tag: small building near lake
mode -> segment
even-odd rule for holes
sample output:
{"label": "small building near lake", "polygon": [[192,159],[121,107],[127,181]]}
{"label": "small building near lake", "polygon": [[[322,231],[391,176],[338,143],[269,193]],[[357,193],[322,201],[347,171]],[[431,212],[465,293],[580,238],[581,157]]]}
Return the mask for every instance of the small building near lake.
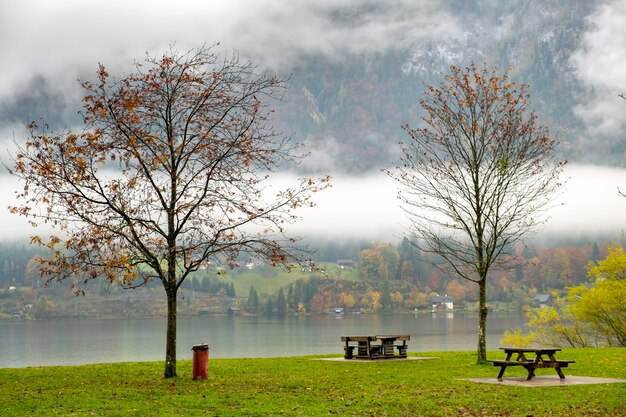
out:
{"label": "small building near lake", "polygon": [[435,296],[431,297],[430,301],[432,306],[432,311],[452,311],[454,308],[454,298],[449,296],[447,294],[443,296]]}
{"label": "small building near lake", "polygon": [[539,294],[539,293],[534,296],[533,300],[533,304],[540,307],[548,305],[552,303],[552,296],[549,294]]}
{"label": "small building near lake", "polygon": [[336,263],[338,268],[341,269],[350,269],[354,268],[354,261],[351,259],[338,259]]}

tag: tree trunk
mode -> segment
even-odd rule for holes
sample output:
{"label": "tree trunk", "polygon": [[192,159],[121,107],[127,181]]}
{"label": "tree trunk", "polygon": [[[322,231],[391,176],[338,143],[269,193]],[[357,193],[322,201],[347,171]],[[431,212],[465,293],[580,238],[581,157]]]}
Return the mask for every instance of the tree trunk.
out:
{"label": "tree trunk", "polygon": [[486,356],[486,326],[488,310],[486,302],[486,279],[484,276],[479,282],[479,318],[478,339],[477,362],[479,364],[483,364],[487,363]]}
{"label": "tree trunk", "polygon": [[176,346],[177,324],[177,293],[176,288],[172,290],[167,290],[167,321],[166,344],[166,352],[164,378],[169,378],[177,376],[176,369]]}

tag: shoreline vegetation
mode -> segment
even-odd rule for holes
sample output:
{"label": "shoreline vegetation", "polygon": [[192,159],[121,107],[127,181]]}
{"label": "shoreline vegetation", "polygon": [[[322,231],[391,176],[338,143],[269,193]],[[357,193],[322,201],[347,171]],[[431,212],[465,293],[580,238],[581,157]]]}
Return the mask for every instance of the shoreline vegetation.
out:
{"label": "shoreline vegetation", "polygon": [[[404,281],[385,281],[378,283],[361,279],[357,268],[343,269],[327,262],[323,267],[326,272],[314,271],[279,271],[263,266],[254,269],[217,274],[213,271],[202,271],[188,279],[179,291],[177,304],[179,316],[234,315],[265,316],[279,316],[332,313],[337,307],[346,313],[400,313],[429,312],[434,308],[430,298],[441,293],[417,287]],[[125,290],[101,281],[87,284],[84,294],[76,296],[67,283],[54,283],[47,287],[27,286],[0,289],[0,319],[85,318],[165,317],[167,310],[167,302],[156,282],[134,290]],[[490,305],[494,310],[518,312],[532,303],[532,293],[522,293],[518,300],[494,300]],[[456,297],[453,311],[477,312],[477,303],[473,300],[465,300]]]}
{"label": "shoreline vegetation", "polygon": [[[177,296],[177,314],[181,316],[235,315],[256,316],[287,316],[334,313],[338,308],[347,314],[356,313],[370,314],[389,313],[425,313],[450,311],[476,313],[479,308],[469,286],[464,296],[455,295],[459,280],[451,279],[446,289],[454,290],[450,294],[400,280],[386,280],[380,281],[363,279],[357,267],[343,268],[328,262],[320,265],[322,270],[307,270],[283,271],[264,265],[230,271],[207,270],[199,271],[184,282]],[[0,288],[0,320],[60,318],[91,318],[98,319],[134,317],[141,318],[161,318],[167,315],[167,302],[156,282],[134,289],[125,290],[114,284],[99,280],[84,285],[84,292],[77,296],[68,283],[55,282],[46,287],[34,280],[35,284]],[[536,306],[534,297],[539,290],[532,288],[521,288],[508,297],[495,297],[488,302],[489,311],[519,313]],[[441,303],[435,306],[433,298],[449,298],[455,302],[451,311]],[[546,291],[553,295],[564,293],[562,289]]]}
{"label": "shoreline vegetation", "polygon": [[[93,319],[160,318],[166,317],[166,301],[155,289],[143,289],[138,293],[131,295],[124,293],[106,296],[93,295],[65,297],[47,297],[34,303],[20,303],[18,308],[10,308],[16,305],[9,300],[5,301],[4,312],[0,301],[0,320],[35,320],[58,319]],[[247,302],[248,297],[232,297],[200,293],[190,294],[182,296],[178,304],[178,316],[183,317],[231,316],[273,316],[290,317],[316,315],[342,315],[361,314],[365,315],[388,314],[419,314],[448,313],[477,314],[477,307],[472,303],[466,303],[449,310],[440,308],[434,309],[429,305],[413,308],[392,308],[375,310],[359,309],[330,308],[322,311],[296,311],[286,310],[281,313],[275,312],[269,313],[262,309],[252,312],[241,306]],[[518,303],[496,302],[497,308],[490,309],[491,312],[503,314],[511,313],[519,315],[520,311]]]}
{"label": "shoreline vegetation", "polygon": [[[475,365],[475,352],[419,352],[420,356],[434,357],[434,360],[392,361],[365,363],[313,360],[329,356],[318,356],[248,359],[209,359],[208,380],[192,381],[192,364],[190,360],[179,360],[178,378],[162,379],[162,362],[115,363],[91,365],[0,369],[0,415],[6,417],[30,415],[37,416],[142,416],[149,415],[172,416],[307,416],[330,415],[375,416],[614,416],[626,414],[626,383],[619,383],[546,387],[522,387],[476,384],[463,378],[495,378],[497,369],[489,365]],[[564,349],[561,356],[577,361],[566,371],[566,376],[582,376],[626,379],[626,356],[623,348]],[[525,370],[513,368],[506,376],[521,376]],[[538,370],[538,375],[554,375],[553,369]],[[500,358],[501,352],[489,351],[488,358]]]}
{"label": "shoreline vegetation", "polygon": [[[273,268],[255,259],[242,263],[239,268],[225,270],[216,265],[207,265],[188,277],[181,286],[178,296],[178,314],[186,316],[199,316],[212,314],[289,315],[299,313],[326,313],[335,308],[342,308],[347,312],[400,312],[431,311],[433,296],[449,296],[454,298],[454,311],[477,311],[478,293],[475,286],[462,285],[460,280],[448,276],[433,268],[405,241],[395,244],[382,244],[371,242],[345,241],[313,245],[319,259],[314,261],[316,268],[296,268],[290,271]],[[127,317],[163,317],[168,309],[158,282],[152,282],[139,289],[125,291],[115,284],[100,280],[79,285],[84,295],[76,297],[69,283],[52,282],[46,287],[38,274],[36,257],[45,255],[27,246],[0,243],[0,319],[60,317],[84,318]],[[488,305],[491,310],[522,312],[534,306],[536,295],[550,295],[553,300],[564,297],[568,288],[589,283],[587,267],[607,255],[610,247],[607,241],[592,243],[586,242],[562,242],[551,248],[524,248],[523,257],[528,261],[523,267],[494,273],[488,295]],[[623,236],[618,245],[626,244]]]}

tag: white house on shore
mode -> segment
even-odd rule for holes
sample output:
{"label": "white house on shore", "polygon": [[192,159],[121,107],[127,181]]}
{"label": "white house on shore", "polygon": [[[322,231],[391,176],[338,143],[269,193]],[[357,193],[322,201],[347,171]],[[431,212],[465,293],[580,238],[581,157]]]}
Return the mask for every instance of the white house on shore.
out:
{"label": "white house on shore", "polygon": [[443,296],[434,296],[430,299],[432,306],[432,311],[452,311],[454,308],[454,298],[449,296],[447,294]]}

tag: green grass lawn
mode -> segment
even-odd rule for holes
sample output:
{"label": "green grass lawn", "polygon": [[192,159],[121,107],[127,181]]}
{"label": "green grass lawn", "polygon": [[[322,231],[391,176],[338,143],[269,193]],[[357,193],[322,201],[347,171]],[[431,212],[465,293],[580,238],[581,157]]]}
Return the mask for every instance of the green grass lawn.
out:
{"label": "green grass lawn", "polygon": [[[438,357],[434,360],[363,363],[322,361],[309,357],[257,359],[209,359],[209,379],[202,381],[191,381],[191,361],[179,361],[179,377],[167,380],[161,377],[162,363],[155,362],[107,364],[69,367],[51,367],[16,369],[0,369],[0,416],[310,416],[568,416],[626,416],[626,383],[548,387],[522,387],[479,384],[461,380],[470,377],[495,377],[498,368],[475,365],[475,354],[468,352],[431,352],[418,355]],[[566,370],[566,375],[605,377],[626,379],[626,349],[565,349],[558,357],[577,360]],[[517,367],[507,370],[507,376],[522,375],[524,370]],[[556,375],[553,369],[537,370],[537,375]],[[501,352],[490,352],[489,358],[501,358]]]}

